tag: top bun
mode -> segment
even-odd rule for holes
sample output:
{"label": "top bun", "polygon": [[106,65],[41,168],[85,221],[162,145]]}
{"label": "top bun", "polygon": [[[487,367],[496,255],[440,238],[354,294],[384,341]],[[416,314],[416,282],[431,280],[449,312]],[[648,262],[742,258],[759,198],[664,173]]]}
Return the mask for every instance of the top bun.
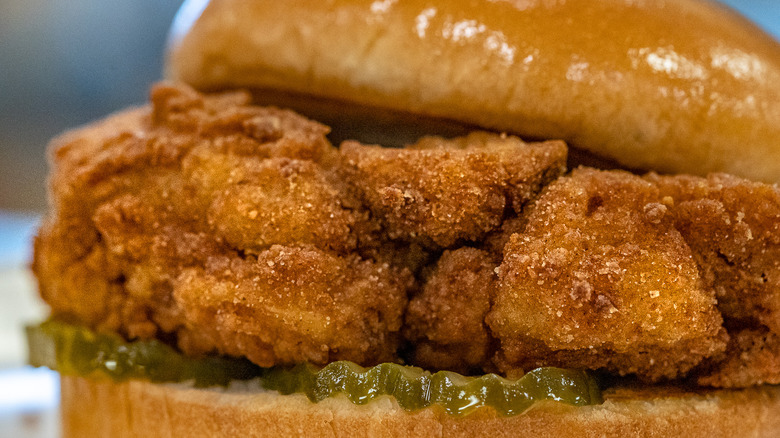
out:
{"label": "top bun", "polygon": [[199,1],[187,1],[172,28],[167,76],[205,90],[242,87],[288,91],[453,120],[485,128],[512,132],[528,138],[561,138],[575,146],[615,160],[628,167],[666,172],[702,174],[721,171],[768,182],[780,182],[780,44],[751,23],[719,4],[696,0],[655,1],[619,0],[521,0],[509,1],[437,0],[289,0],[212,0],[200,14]]}

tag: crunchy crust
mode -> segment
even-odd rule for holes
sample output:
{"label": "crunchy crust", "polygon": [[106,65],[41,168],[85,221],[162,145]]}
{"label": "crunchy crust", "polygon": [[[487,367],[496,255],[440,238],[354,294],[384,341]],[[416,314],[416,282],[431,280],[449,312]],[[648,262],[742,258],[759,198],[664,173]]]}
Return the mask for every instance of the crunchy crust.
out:
{"label": "crunchy crust", "polygon": [[614,390],[606,393],[606,402],[600,406],[572,407],[552,402],[542,404],[523,414],[506,418],[496,416],[492,410],[486,409],[462,418],[450,417],[441,410],[429,409],[411,413],[402,410],[390,397],[361,406],[353,405],[344,398],[329,399],[318,404],[311,403],[303,395],[283,396],[246,385],[228,390],[216,389],[197,389],[181,384],[153,384],[141,381],[133,381],[119,384],[78,377],[62,376],[62,403],[63,437],[107,436],[116,437],[227,437],[231,436],[254,437],[304,436],[311,437],[395,437],[461,437],[596,437],[626,436],[639,437],[775,437],[780,433],[780,386],[765,386],[736,390],[721,390],[698,394],[672,388]]}
{"label": "crunchy crust", "polygon": [[[427,137],[403,150],[344,143],[339,151],[324,138],[328,128],[288,111],[250,105],[246,93],[203,95],[188,87],[160,84],[151,89],[152,105],[70,133],[53,142],[51,191],[52,209],[38,235],[33,265],[42,294],[56,316],[77,320],[95,330],[116,332],[128,338],[159,338],[175,344],[188,356],[211,352],[246,357],[261,366],[310,362],[322,365],[340,359],[367,365],[404,358],[430,369],[509,371],[544,366],[606,370],[650,380],[707,375],[706,384],[730,387],[780,382],[780,342],[776,341],[780,304],[780,189],[724,175],[659,177],[581,168],[550,183],[562,171],[567,148],[560,142],[524,143],[516,137],[478,132],[459,138]],[[396,357],[403,331],[416,344]],[[481,266],[473,279],[467,276],[472,266]],[[460,255],[439,258],[439,249]],[[729,362],[722,354],[729,342]]]}

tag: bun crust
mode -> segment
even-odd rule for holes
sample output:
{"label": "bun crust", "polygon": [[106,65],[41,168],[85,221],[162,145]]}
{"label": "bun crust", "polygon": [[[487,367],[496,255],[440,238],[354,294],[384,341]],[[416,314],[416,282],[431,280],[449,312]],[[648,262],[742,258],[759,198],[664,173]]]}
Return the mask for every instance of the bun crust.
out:
{"label": "bun crust", "polygon": [[155,384],[139,381],[123,383],[101,382],[79,377],[62,376],[62,405],[63,437],[105,436],[118,437],[167,437],[174,436],[203,437],[267,437],[294,436],[321,437],[440,437],[590,437],[621,436],[644,437],[727,437],[740,436],[763,437],[777,436],[780,429],[780,387],[766,386],[737,390],[720,390],[698,395],[677,389],[625,389],[608,391],[603,405],[577,408],[552,402],[540,404],[524,414],[506,418],[498,417],[488,408],[461,418],[452,417],[439,410],[431,408],[412,413],[404,411],[389,397],[361,406],[354,405],[345,398],[334,398],[315,404],[302,395],[283,396],[261,389],[255,384],[244,384],[229,389],[197,389],[181,384]]}
{"label": "bun crust", "polygon": [[168,76],[206,90],[240,87],[282,90],[442,118],[542,139],[558,138],[630,167],[665,172],[703,174],[721,171],[768,182],[780,180],[780,43],[725,7],[702,0],[655,1],[613,0],[436,1],[311,0],[277,1],[212,0],[201,14],[181,13],[173,28],[169,52]]}

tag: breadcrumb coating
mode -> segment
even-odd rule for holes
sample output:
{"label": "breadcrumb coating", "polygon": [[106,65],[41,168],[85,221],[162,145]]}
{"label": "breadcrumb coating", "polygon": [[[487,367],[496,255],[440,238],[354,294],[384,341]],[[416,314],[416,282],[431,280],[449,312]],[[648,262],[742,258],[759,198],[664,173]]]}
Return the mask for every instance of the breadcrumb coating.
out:
{"label": "breadcrumb coating", "polygon": [[698,374],[697,382],[703,386],[726,387],[745,387],[762,384],[780,384],[780,336],[763,328],[764,329],[754,329],[732,330],[730,334],[730,341],[726,353],[717,359],[712,361],[709,367],[705,365]]}
{"label": "breadcrumb coating", "polygon": [[694,251],[695,258],[700,267],[705,281],[715,289],[718,300],[718,307],[726,319],[764,325],[780,335],[780,190],[775,186],[752,182],[725,174],[715,174],[705,178],[689,176],[662,176],[651,174],[646,178],[658,185],[662,196],[670,198],[674,204],[675,224]]}
{"label": "breadcrumb coating", "polygon": [[636,176],[618,171],[609,172],[580,168],[548,186],[529,214],[523,234],[513,234],[504,250],[504,259],[498,271],[499,284],[495,302],[486,320],[501,344],[497,365],[502,369],[529,368],[549,363],[592,369],[604,368],[620,374],[634,373],[649,380],[674,377],[684,374],[703,359],[721,353],[725,347],[725,333],[712,291],[704,288],[690,250],[674,227],[667,208],[658,202],[657,188]]}
{"label": "breadcrumb coating", "polygon": [[427,276],[421,292],[410,300],[406,316],[406,337],[414,346],[412,362],[422,367],[450,370],[463,373],[482,368],[490,360],[491,348],[491,336],[485,322],[485,317],[490,308],[496,286],[495,262],[492,255],[479,249],[465,247],[450,251],[445,251]]}
{"label": "breadcrumb coating", "polygon": [[345,258],[313,248],[274,245],[254,258],[212,257],[204,267],[191,267],[184,270],[174,282],[173,297],[181,307],[188,324],[188,331],[181,345],[185,352],[209,351],[215,344],[220,352],[245,357],[262,366],[271,366],[277,363],[297,363],[306,361],[320,364],[344,358],[359,363],[373,363],[393,360],[406,301],[404,283],[397,278],[398,273],[388,265],[378,264],[352,256]]}
{"label": "breadcrumb coating", "polygon": [[701,177],[645,175],[580,168],[565,175],[566,147],[562,142],[525,143],[515,137],[481,132],[454,139],[427,137],[404,149],[388,149],[348,141],[335,149],[326,138],[329,128],[285,110],[252,106],[246,93],[203,95],[181,85],[160,84],[151,90],[151,106],[130,110],[55,139],[51,153],[50,210],[36,238],[33,268],[52,314],[130,338],[159,338],[192,355],[217,353],[245,357],[262,366],[343,359],[367,365],[389,360],[464,372],[498,371],[507,375],[539,366],[586,368],[653,381],[682,378],[707,386],[736,387],[780,382],[780,194],[779,188],[724,175]]}
{"label": "breadcrumb coating", "polygon": [[387,235],[390,239],[415,243],[434,248],[444,248],[468,241],[477,241],[500,226],[508,210],[520,211],[525,203],[546,183],[563,173],[566,160],[566,146],[561,142],[525,143],[515,137],[477,132],[461,138],[449,140],[438,137],[427,137],[404,149],[392,149],[379,146],[366,146],[354,141],[344,142],[340,148],[347,178],[371,211],[385,227]]}
{"label": "breadcrumb coating", "polygon": [[651,174],[645,178],[658,186],[661,194],[671,205],[676,227],[693,250],[694,258],[707,285],[715,290],[719,309],[732,336],[726,360],[721,365],[712,365],[698,381],[715,386],[744,386],[751,383],[780,383],[780,342],[777,337],[780,333],[780,189],[776,186],[753,182],[725,174],[713,174],[706,178],[687,176],[662,176]]}
{"label": "breadcrumb coating", "polygon": [[[346,358],[365,365],[394,358],[412,277],[407,270],[353,255],[367,214],[330,175],[338,161],[337,152],[326,139],[327,128],[288,111],[250,106],[246,95],[232,94],[204,97],[188,88],[160,85],[151,90],[152,106],[120,115],[62,137],[53,151],[52,211],[39,232],[33,267],[39,279],[41,293],[56,315],[77,319],[97,329],[116,331],[130,338],[174,338],[184,352],[201,353],[217,352],[248,357],[263,366],[309,361],[323,364],[334,358]],[[270,342],[268,333],[287,333]],[[292,304],[294,295],[308,299]]]}

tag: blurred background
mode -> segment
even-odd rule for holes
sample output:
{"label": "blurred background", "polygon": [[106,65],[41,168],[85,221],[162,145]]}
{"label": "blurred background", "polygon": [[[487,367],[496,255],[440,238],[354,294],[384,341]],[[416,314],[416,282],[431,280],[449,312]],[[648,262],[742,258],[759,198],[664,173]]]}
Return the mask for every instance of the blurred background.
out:
{"label": "blurred background", "polygon": [[161,77],[162,55],[167,29],[182,0],[59,0],[0,0],[0,208],[18,211],[39,212],[45,208],[44,182],[46,173],[45,146],[50,138],[68,128],[83,124],[129,105],[145,102],[148,85]]}
{"label": "blurred background", "polygon": [[44,369],[36,370],[25,367],[26,355],[22,324],[41,320],[47,313],[36,297],[34,282],[27,269],[30,256],[30,244],[38,218],[46,207],[45,182],[47,167],[45,150],[48,140],[64,130],[96,119],[130,105],[144,103],[149,84],[161,78],[162,56],[167,30],[182,0],[0,0],[0,437],[58,437],[57,401],[59,397],[57,375]]}
{"label": "blurred background", "polygon": [[[161,78],[163,50],[168,27],[181,0],[0,0],[0,437],[56,436],[56,417],[57,383],[55,374],[24,368],[25,354],[21,327],[24,322],[40,320],[46,314],[34,291],[34,282],[27,270],[30,253],[30,242],[38,219],[45,208],[46,144],[50,138],[66,129],[86,123],[128,106],[140,104],[146,100],[148,85]],[[739,10],[780,39],[780,0],[726,0],[728,4]]]}

